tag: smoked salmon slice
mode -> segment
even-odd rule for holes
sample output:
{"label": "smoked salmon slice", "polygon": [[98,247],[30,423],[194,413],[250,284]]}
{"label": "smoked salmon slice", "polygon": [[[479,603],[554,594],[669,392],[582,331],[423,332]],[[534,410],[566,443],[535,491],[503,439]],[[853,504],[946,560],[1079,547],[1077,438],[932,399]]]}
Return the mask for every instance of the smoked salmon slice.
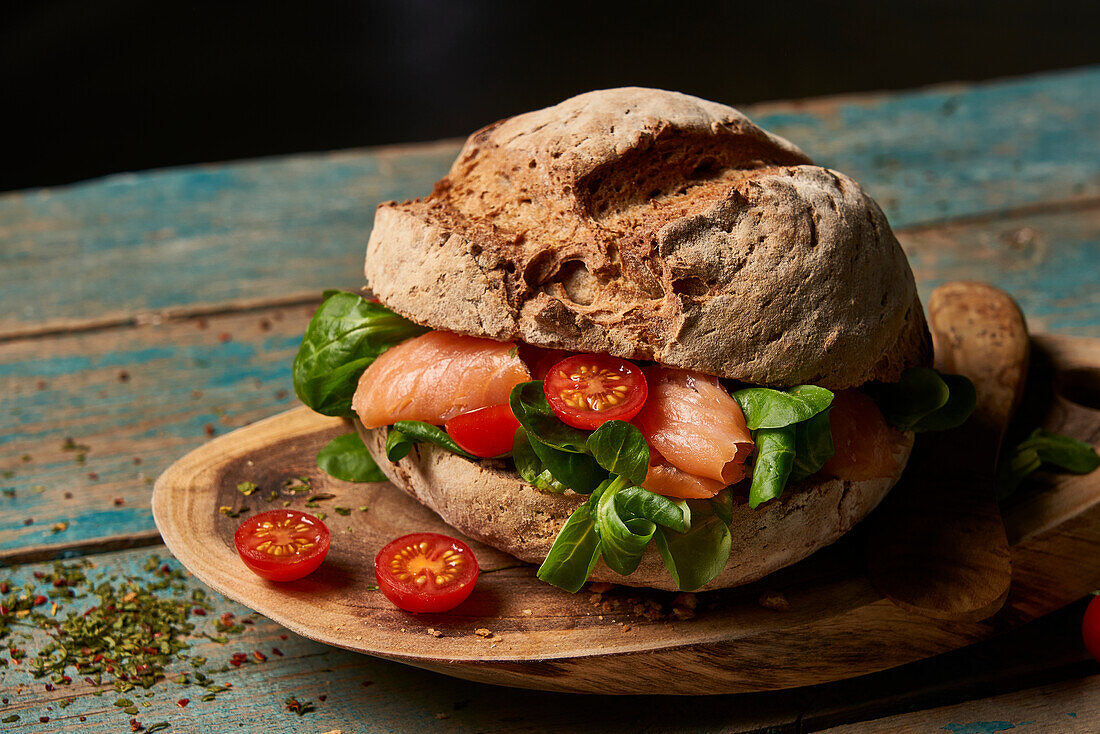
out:
{"label": "smoked salmon slice", "polygon": [[454,416],[476,409],[508,402],[513,386],[530,380],[529,371],[518,355],[515,343],[501,342],[442,331],[432,331],[400,343],[382,353],[365,371],[359,381],[351,406],[367,429],[388,425],[400,420],[415,420],[441,425]]}
{"label": "smoked salmon slice", "polygon": [[651,450],[651,459],[646,477],[642,484],[643,488],[660,495],[681,499],[706,499],[712,497],[726,486],[724,482],[689,474],[666,462],[655,450]]}
{"label": "smoked salmon slice", "polygon": [[835,453],[822,467],[821,474],[847,480],[866,480],[896,476],[898,467],[900,447],[904,439],[903,434],[890,426],[873,400],[858,390],[852,389],[835,392],[829,415],[830,428]]}
{"label": "smoked salmon slice", "polygon": [[754,444],[740,406],[721,385],[717,378],[690,371],[654,366],[642,368],[649,387],[649,395],[645,405],[633,422],[641,431],[652,448],[674,467],[688,474],[719,482],[723,487],[741,480],[746,474],[745,462],[752,453]]}

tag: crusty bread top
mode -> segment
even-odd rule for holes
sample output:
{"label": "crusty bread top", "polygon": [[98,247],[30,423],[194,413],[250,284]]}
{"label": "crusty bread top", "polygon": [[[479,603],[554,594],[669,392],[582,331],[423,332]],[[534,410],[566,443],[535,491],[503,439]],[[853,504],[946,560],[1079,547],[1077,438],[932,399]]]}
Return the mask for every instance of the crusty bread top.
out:
{"label": "crusty bread top", "polygon": [[504,340],[653,361],[757,384],[781,386],[810,382],[837,390],[875,379],[895,380],[906,367],[929,362],[931,344],[908,263],[879,207],[850,177],[815,165],[794,145],[757,127],[736,109],[681,94],[644,88],[623,88],[586,93],[551,107],[498,122],[471,135],[449,173],[426,199],[380,205],[369,242],[365,271],[371,289],[386,305],[425,326]]}

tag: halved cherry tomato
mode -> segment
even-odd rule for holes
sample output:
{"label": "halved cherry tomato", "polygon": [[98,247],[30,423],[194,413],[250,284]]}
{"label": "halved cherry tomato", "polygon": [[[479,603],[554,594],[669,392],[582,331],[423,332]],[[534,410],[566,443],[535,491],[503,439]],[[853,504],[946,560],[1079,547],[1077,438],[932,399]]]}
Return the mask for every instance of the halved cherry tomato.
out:
{"label": "halved cherry tomato", "polygon": [[234,540],[237,551],[247,567],[261,577],[273,581],[293,581],[304,577],[318,568],[327,554],[330,544],[330,532],[322,521],[315,517],[296,510],[278,509],[257,514],[243,521],[236,530]]}
{"label": "halved cherry tomato", "polygon": [[514,416],[508,404],[500,404],[473,410],[456,416],[445,423],[445,430],[461,448],[469,453],[482,458],[494,457],[511,451],[515,432],[521,425]]}
{"label": "halved cherry tomato", "polygon": [[1094,595],[1087,606],[1082,622],[1082,632],[1083,640],[1087,650],[1096,660],[1100,662],[1100,596]]}
{"label": "halved cherry tomato", "polygon": [[544,383],[544,392],[553,411],[566,424],[580,429],[591,430],[610,420],[631,420],[642,408],[648,395],[648,386],[640,369],[628,361],[605,354],[579,354],[560,361],[549,370]]}
{"label": "halved cherry tomato", "polygon": [[463,602],[472,592],[479,574],[479,566],[471,549],[459,540],[435,533],[415,533],[398,538],[385,546],[377,555],[374,567],[376,579],[380,589],[390,601],[403,610],[416,613],[448,611]]}

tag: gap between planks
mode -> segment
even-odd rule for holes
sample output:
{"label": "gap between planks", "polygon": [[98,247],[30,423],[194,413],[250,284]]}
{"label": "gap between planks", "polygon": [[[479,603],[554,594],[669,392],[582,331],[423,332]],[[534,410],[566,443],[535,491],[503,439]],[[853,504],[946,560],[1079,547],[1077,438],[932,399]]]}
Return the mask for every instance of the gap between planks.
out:
{"label": "gap between planks", "polygon": [[168,321],[182,321],[213,316],[260,311],[272,308],[318,304],[322,294],[312,290],[271,297],[238,300],[214,304],[205,304],[174,307],[165,310],[140,312],[130,315],[107,316],[90,319],[70,319],[51,321],[42,324],[0,331],[0,344],[8,342],[46,337],[161,324]]}
{"label": "gap between planks", "polygon": [[103,537],[64,544],[50,545],[34,545],[0,552],[0,566],[6,567],[102,554],[125,550],[158,546],[163,546],[163,541],[158,531],[156,529]]}

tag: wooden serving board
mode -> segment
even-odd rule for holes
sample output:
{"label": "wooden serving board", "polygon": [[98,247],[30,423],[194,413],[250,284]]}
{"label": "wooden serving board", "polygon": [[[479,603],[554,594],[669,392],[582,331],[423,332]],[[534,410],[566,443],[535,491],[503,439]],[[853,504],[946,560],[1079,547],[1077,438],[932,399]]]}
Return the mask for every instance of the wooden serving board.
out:
{"label": "wooden serving board", "polygon": [[[1100,476],[1037,475],[1004,510],[1012,550],[1013,584],[1007,603],[996,616],[981,622],[942,622],[904,611],[878,595],[865,576],[865,528],[858,528],[832,547],[753,585],[690,596],[617,587],[601,594],[586,589],[575,596],[537,581],[533,567],[470,540],[484,570],[471,599],[449,614],[412,616],[393,607],[374,586],[373,558],[382,545],[399,535],[420,530],[456,534],[434,514],[388,484],[351,484],[332,479],[314,466],[317,449],[351,426],[299,407],[209,442],[176,462],[157,481],[153,496],[154,518],[168,548],[204,583],[310,639],[472,680],[554,691],[626,694],[707,694],[771,690],[821,683],[875,672],[962,647],[1014,628],[1082,597],[1100,584]],[[283,481],[298,476],[310,477],[314,491],[337,495],[317,503],[333,534],[330,554],[318,572],[298,582],[281,585],[263,581],[246,570],[233,549],[232,535],[240,519],[227,516],[219,508],[253,512],[284,506],[304,508],[307,495],[281,492]],[[1022,430],[1039,425],[1100,444],[1100,340],[1034,336],[1032,372],[1020,419]],[[261,489],[246,497],[236,487],[246,479]],[[911,461],[934,461],[936,457],[920,456],[919,446]]]}

